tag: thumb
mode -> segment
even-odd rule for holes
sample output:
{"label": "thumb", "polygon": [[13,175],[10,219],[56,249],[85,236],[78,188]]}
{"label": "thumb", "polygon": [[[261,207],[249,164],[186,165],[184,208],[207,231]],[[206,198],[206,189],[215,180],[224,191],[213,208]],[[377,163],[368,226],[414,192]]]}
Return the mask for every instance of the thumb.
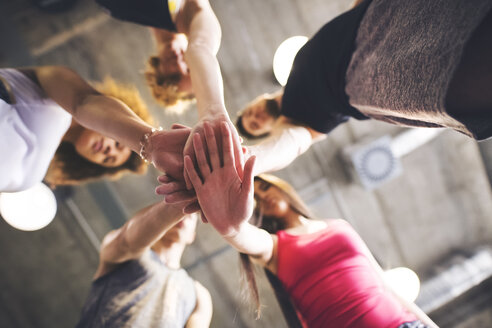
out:
{"label": "thumb", "polygon": [[249,195],[249,194],[253,188],[254,182],[254,180],[253,171],[256,159],[256,156],[252,155],[246,162],[244,168],[244,173],[242,183],[242,192],[247,195]]}
{"label": "thumb", "polygon": [[173,125],[172,123],[171,129],[185,129],[189,127],[186,126],[178,123],[174,123]]}

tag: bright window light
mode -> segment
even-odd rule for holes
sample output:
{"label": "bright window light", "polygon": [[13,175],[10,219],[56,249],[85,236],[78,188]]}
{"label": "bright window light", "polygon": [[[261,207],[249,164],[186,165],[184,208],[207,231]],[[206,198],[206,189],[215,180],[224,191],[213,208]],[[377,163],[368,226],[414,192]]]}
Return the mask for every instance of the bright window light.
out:
{"label": "bright window light", "polygon": [[278,82],[283,86],[287,83],[288,77],[290,73],[294,59],[297,53],[300,49],[308,40],[308,38],[304,36],[294,36],[287,39],[280,44],[275,53],[273,60],[273,68],[274,74]]}
{"label": "bright window light", "polygon": [[0,212],[5,221],[13,227],[20,230],[27,231],[31,231],[38,230],[48,225],[53,219],[57,210],[57,205],[55,197],[52,191],[42,183],[40,183],[24,191],[12,193],[0,193]]}

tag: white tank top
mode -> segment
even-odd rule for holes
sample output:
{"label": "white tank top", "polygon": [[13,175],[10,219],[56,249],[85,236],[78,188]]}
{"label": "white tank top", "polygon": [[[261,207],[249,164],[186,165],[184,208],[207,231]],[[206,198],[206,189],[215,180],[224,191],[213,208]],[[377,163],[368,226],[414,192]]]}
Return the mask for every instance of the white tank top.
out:
{"label": "white tank top", "polygon": [[51,161],[64,135],[71,125],[71,115],[50,98],[44,98],[43,93],[39,86],[22,73],[14,69],[0,69],[0,74],[10,86],[16,100],[16,104],[9,104],[0,99],[0,192],[15,192],[27,189],[43,179]]}

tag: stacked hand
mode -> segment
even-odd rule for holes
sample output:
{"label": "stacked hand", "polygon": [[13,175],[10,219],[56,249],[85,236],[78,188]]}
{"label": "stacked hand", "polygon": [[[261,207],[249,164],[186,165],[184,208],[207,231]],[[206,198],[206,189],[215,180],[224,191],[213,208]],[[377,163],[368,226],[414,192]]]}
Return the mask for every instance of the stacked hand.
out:
{"label": "stacked hand", "polygon": [[[194,136],[196,133],[200,135],[202,142],[205,141],[205,132],[204,128],[205,124],[209,125],[214,131],[215,135],[220,135],[221,131],[221,125],[224,124],[228,125],[233,144],[234,160],[235,166],[239,176],[242,178],[243,172],[244,159],[241,146],[241,142],[234,126],[227,116],[223,114],[206,117],[200,120],[193,128],[184,147],[183,154],[185,156],[189,155],[193,162],[196,163],[195,150],[193,144]],[[185,169],[183,173],[187,188],[192,190],[192,186]],[[218,142],[217,146],[219,150],[223,149],[221,140],[217,140]]]}
{"label": "stacked hand", "polygon": [[183,150],[186,142],[190,135],[191,129],[185,126],[177,124],[173,124],[172,130],[166,131],[158,131],[153,133],[148,144],[152,146],[149,150],[150,158],[158,170],[163,171],[169,176],[177,180],[183,180]]}
{"label": "stacked hand", "polygon": [[[219,143],[215,136],[217,134],[208,122],[204,122],[202,126],[205,137],[205,144],[198,133],[193,134],[193,147],[196,158],[198,170],[196,169],[190,155],[185,155],[184,161],[185,171],[198,199],[201,210],[208,220],[220,234],[230,236],[239,230],[240,225],[248,220],[252,213],[253,207],[253,169],[255,157],[251,157],[241,169],[237,169],[235,154],[241,153],[241,148],[233,146],[231,130],[226,122],[222,122],[219,126],[219,132],[221,136]],[[157,193],[166,195],[166,202],[176,202],[185,200],[188,195],[185,194],[183,183],[166,177],[159,177],[162,185],[156,189]],[[222,145],[222,150],[219,149],[218,144]]]}

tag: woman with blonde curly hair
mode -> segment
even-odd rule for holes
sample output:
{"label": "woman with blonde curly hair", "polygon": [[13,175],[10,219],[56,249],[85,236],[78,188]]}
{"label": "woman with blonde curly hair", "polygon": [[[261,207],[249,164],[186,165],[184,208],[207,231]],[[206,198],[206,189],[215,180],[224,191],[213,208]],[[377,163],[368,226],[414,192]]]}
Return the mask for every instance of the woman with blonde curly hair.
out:
{"label": "woman with blonde curly hair", "polygon": [[[189,129],[156,132],[152,127],[150,114],[135,88],[120,85],[110,79],[96,85],[96,90],[76,73],[66,67],[46,66],[40,67],[13,69],[0,69],[0,150],[2,154],[2,160],[0,164],[0,192],[13,192],[27,189],[44,178],[50,185],[69,184],[77,184],[81,182],[106,176],[115,178],[125,171],[140,173],[145,172],[146,166],[144,158],[154,162],[159,169],[166,170],[165,157],[172,164],[177,160],[179,173],[183,169],[180,160],[183,146],[189,134]],[[173,146],[177,149],[175,159],[172,155]]]}

